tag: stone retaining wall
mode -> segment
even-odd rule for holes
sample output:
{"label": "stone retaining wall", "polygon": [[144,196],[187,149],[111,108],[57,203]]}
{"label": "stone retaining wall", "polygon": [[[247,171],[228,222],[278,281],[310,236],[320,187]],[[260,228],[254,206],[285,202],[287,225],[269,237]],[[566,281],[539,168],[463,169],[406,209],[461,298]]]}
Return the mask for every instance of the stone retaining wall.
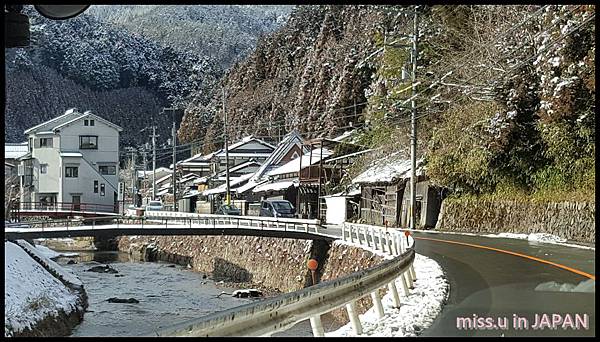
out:
{"label": "stone retaining wall", "polygon": [[[216,280],[220,279],[247,284],[251,284],[285,293],[299,290],[312,284],[312,276],[306,265],[310,258],[316,259],[319,264],[316,274],[317,283],[333,279],[374,266],[383,261],[382,257],[357,247],[343,244],[309,240],[242,236],[146,236],[128,237],[119,237],[118,246],[119,250],[128,252],[140,259],[150,261],[156,260],[167,261],[190,266],[194,271],[209,274]],[[331,316],[338,324],[345,324],[349,322],[345,309],[341,308],[333,311]],[[362,314],[372,306],[371,299],[367,296],[357,302],[357,311]],[[382,290],[382,295],[386,292]]]}
{"label": "stone retaining wall", "polygon": [[575,202],[541,203],[530,201],[506,201],[483,199],[456,199],[448,198],[443,201],[438,221],[435,230],[477,233],[501,233],[505,232],[516,233],[545,233],[555,235],[571,241],[590,243],[595,243],[595,203]]}

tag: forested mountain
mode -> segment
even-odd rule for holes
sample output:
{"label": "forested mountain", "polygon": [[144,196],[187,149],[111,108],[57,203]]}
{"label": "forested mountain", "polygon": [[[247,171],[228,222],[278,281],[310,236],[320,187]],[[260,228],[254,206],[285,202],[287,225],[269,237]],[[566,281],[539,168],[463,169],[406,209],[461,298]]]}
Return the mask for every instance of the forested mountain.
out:
{"label": "forested mountain", "polygon": [[94,5],[89,8],[88,12],[102,21],[110,23],[116,27],[124,28],[132,34],[141,35],[164,46],[170,46],[179,51],[190,52],[203,56],[215,61],[221,68],[226,69],[235,61],[247,55],[254,48],[259,37],[275,30],[285,22],[293,6],[267,5],[260,6],[250,5]]}
{"label": "forested mountain", "polygon": [[[176,48],[145,37],[140,33],[127,31],[117,25],[104,23],[101,15],[86,12],[78,17],[63,21],[50,20],[41,16],[30,6],[26,6],[26,12],[30,19],[32,35],[31,47],[5,50],[6,75],[5,142],[23,141],[23,130],[63,113],[68,108],[77,107],[81,110],[90,110],[124,128],[121,141],[122,145],[136,145],[147,141],[147,134],[140,134],[140,130],[150,124],[151,116],[155,118],[162,141],[169,136],[171,118],[159,114],[161,107],[172,106],[184,107],[189,101],[192,93],[195,103],[207,103],[217,81],[223,74],[223,64],[227,64],[227,58],[220,59],[192,50]],[[193,22],[194,6],[184,6],[184,9],[161,12],[162,23],[155,18],[153,22],[158,27],[166,28],[187,10],[191,13],[188,22]],[[238,25],[235,17],[217,19],[223,21],[219,35],[236,35]],[[104,15],[111,13],[118,19],[121,6],[110,6],[103,10]],[[257,35],[276,26],[269,21],[262,29],[251,32]],[[225,49],[236,45],[237,41],[222,40],[221,47]],[[198,32],[195,38],[200,39],[204,33],[214,38],[215,32]],[[236,11],[225,11],[211,14],[227,16]],[[131,6],[130,10],[124,9],[125,13],[136,13],[133,9],[146,6]],[[278,11],[275,7],[272,12],[265,11],[265,16],[269,18]],[[258,22],[261,18],[257,13],[253,18]],[[225,25],[229,19],[231,25]]]}
{"label": "forested mountain", "polygon": [[[417,74],[418,148],[433,182],[464,193],[583,193],[593,197],[595,186],[595,77],[594,6],[521,5],[517,6],[419,6],[419,54]],[[297,6],[284,27],[263,39],[247,59],[234,65],[222,80],[227,96],[228,135],[235,138],[245,134],[276,137],[296,127],[309,136],[334,136],[344,130],[360,126],[359,141],[379,150],[355,165],[356,173],[372,161],[395,152],[408,156],[409,147],[411,82],[403,76],[410,69],[410,36],[413,32],[413,8],[400,6]],[[184,141],[202,141],[205,152],[223,143],[222,93],[216,93],[208,105],[191,104],[187,109],[179,135]]]}

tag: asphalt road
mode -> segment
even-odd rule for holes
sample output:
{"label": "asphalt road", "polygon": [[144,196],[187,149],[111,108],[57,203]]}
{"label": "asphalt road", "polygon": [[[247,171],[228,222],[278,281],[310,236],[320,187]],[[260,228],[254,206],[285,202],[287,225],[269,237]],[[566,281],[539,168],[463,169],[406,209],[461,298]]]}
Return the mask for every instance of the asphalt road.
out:
{"label": "asphalt road", "polygon": [[[595,251],[552,244],[532,242],[524,240],[423,232],[414,232],[413,236],[416,240],[416,252],[431,258],[440,264],[450,284],[448,299],[440,314],[430,327],[423,332],[420,336],[595,336],[595,278],[595,259]],[[576,314],[583,319],[587,316],[588,327],[581,321],[578,328],[572,328],[567,319],[567,313],[575,321]],[[564,288],[578,286],[588,288],[587,292],[557,291],[561,284]],[[457,319],[468,318],[476,324],[470,328],[462,323],[459,329]],[[342,234],[337,227],[330,227],[323,231],[335,235]],[[549,324],[537,324],[546,317]],[[499,249],[504,251],[485,249],[480,246]],[[534,260],[525,256],[540,259]]]}

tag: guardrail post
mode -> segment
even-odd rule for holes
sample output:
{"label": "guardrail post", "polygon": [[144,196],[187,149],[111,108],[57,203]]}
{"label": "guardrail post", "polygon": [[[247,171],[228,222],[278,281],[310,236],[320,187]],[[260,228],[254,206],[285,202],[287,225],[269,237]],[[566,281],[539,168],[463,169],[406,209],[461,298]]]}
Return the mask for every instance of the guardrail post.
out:
{"label": "guardrail post", "polygon": [[304,226],[305,226],[305,232],[307,232],[308,234],[309,230],[309,226],[307,222]]}
{"label": "guardrail post", "polygon": [[386,248],[388,249],[388,253],[391,255],[394,255],[394,251],[392,249],[392,243],[391,234],[388,232],[386,232]]}
{"label": "guardrail post", "polygon": [[409,289],[406,277],[405,276],[403,272],[400,276],[401,281],[403,289],[403,292],[406,297],[410,296],[409,295]]}
{"label": "guardrail post", "polygon": [[355,301],[351,301],[350,303],[346,304],[346,306],[347,312],[351,322],[352,327],[356,335],[361,335],[363,331],[362,330],[362,326],[357,312],[355,306]]}
{"label": "guardrail post", "polygon": [[362,227],[358,226],[356,228],[356,234],[357,240],[359,245],[362,245],[362,243],[360,235],[361,228]]}
{"label": "guardrail post", "polygon": [[320,315],[316,315],[311,317],[310,316],[310,321],[312,329],[313,335],[315,337],[323,337],[324,335],[324,330],[322,324]]}
{"label": "guardrail post", "polygon": [[391,241],[391,244],[393,255],[397,256],[400,255],[397,244],[396,235],[393,231],[390,237]]}
{"label": "guardrail post", "polygon": [[343,221],[341,229],[341,233],[342,241],[346,241],[345,234],[345,229],[346,223],[344,222]]}
{"label": "guardrail post", "polygon": [[411,274],[411,276],[414,282],[417,279],[413,264],[411,264],[409,268],[409,270]]}
{"label": "guardrail post", "polygon": [[353,229],[353,225],[351,223],[348,227],[349,237],[350,242],[353,243],[354,241],[352,234]]}
{"label": "guardrail post", "polygon": [[386,252],[385,251],[384,245],[382,237],[381,229],[378,228],[377,231],[378,238],[380,247],[382,252]]}
{"label": "guardrail post", "polygon": [[379,293],[379,289],[376,289],[375,291],[371,293],[371,297],[376,310],[377,314],[379,318],[383,318],[385,314]]}
{"label": "guardrail post", "polygon": [[392,294],[393,306],[395,308],[399,308],[400,306],[400,300],[397,288],[395,283],[395,279],[388,284],[388,288],[391,294]]}
{"label": "guardrail post", "polygon": [[406,270],[403,274],[405,277],[407,281],[408,286],[410,289],[414,288],[413,280],[411,274],[410,275],[410,270]]}
{"label": "guardrail post", "polygon": [[377,250],[377,245],[375,241],[375,236],[373,227],[372,226],[368,228],[370,235],[372,247],[376,250]]}

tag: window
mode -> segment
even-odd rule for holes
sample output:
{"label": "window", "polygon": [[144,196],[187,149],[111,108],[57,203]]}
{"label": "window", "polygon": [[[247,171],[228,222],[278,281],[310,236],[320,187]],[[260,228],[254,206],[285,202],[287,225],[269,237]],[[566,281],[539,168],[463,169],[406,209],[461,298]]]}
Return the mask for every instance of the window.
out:
{"label": "window", "polygon": [[70,178],[77,178],[78,176],[78,167],[66,167],[65,172],[65,177]]}
{"label": "window", "polygon": [[95,126],[95,120],[90,120],[90,124],[88,125],[92,126]]}
{"label": "window", "polygon": [[86,118],[84,121],[84,126],[88,126],[88,121]]}
{"label": "window", "polygon": [[105,184],[103,183],[101,183],[100,188],[100,194],[101,196],[105,196]]}
{"label": "window", "polygon": [[116,166],[114,165],[102,165],[104,166],[99,166],[99,170],[102,175],[116,175]]}
{"label": "window", "polygon": [[100,183],[96,180],[94,180],[94,193],[98,193],[98,183]]}
{"label": "window", "polygon": [[96,136],[80,136],[80,149],[97,149],[98,147],[98,137]]}
{"label": "window", "polygon": [[54,139],[50,138],[40,138],[40,147],[51,147],[53,146],[52,141]]}
{"label": "window", "polygon": [[45,164],[40,164],[40,173],[42,174],[46,174],[47,172],[47,166],[49,165]]}

